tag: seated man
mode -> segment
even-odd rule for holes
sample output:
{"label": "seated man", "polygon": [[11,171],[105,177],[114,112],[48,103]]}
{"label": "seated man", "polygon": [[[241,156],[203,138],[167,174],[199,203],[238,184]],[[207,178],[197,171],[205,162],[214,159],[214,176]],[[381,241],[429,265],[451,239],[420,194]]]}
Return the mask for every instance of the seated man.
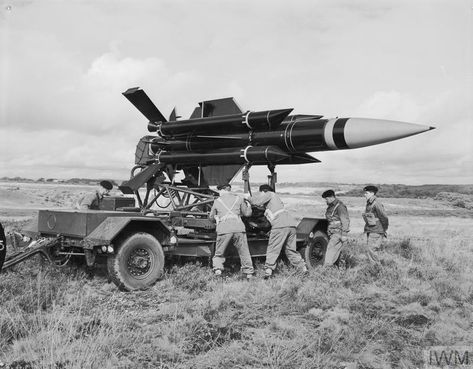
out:
{"label": "seated man", "polygon": [[95,210],[99,209],[99,206],[104,196],[108,196],[109,192],[113,189],[113,185],[109,180],[104,180],[100,182],[100,187],[93,193],[88,194],[81,198],[78,203],[77,208],[85,210],[87,209],[91,209]]}

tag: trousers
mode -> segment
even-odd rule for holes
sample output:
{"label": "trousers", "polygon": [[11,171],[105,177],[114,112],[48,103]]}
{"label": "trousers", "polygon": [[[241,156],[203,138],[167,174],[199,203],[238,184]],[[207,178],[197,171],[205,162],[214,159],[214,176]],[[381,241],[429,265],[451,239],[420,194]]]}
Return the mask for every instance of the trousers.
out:
{"label": "trousers", "polygon": [[373,263],[380,263],[379,256],[378,258],[377,252],[380,248],[384,238],[384,235],[378,233],[374,233],[370,232],[371,233],[367,233],[367,241],[365,245],[365,251],[367,255],[369,261]]}
{"label": "trousers", "polygon": [[249,250],[246,234],[247,233],[239,232],[234,233],[218,234],[216,241],[216,247],[215,254],[212,260],[213,268],[214,270],[218,269],[223,270],[224,268],[224,263],[226,259],[224,255],[227,248],[231,242],[237,250],[240,258],[241,265],[241,269],[242,273],[247,274],[253,274],[254,272],[253,264]]}
{"label": "trousers", "polygon": [[341,250],[343,246],[343,242],[341,240],[342,235],[339,233],[334,233],[329,235],[329,240],[325,254],[324,265],[329,266],[333,265],[337,260],[340,254]]}
{"label": "trousers", "polygon": [[276,266],[276,262],[283,248],[288,259],[292,266],[303,269],[305,267],[305,263],[298,251],[296,243],[297,239],[296,230],[294,227],[287,227],[283,228],[271,229],[266,255],[265,267],[275,271]]}

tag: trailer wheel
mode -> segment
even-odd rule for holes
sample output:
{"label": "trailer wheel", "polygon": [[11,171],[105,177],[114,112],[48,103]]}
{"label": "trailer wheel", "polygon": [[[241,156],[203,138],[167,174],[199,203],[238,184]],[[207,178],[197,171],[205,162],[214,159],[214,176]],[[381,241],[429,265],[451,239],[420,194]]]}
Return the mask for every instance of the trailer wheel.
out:
{"label": "trailer wheel", "polygon": [[323,264],[328,243],[328,237],[325,232],[319,230],[314,232],[310,234],[306,243],[306,246],[301,249],[301,253],[309,269],[313,269],[317,266]]}
{"label": "trailer wheel", "polygon": [[107,262],[108,272],[110,277],[120,290],[129,291],[147,289],[162,277],[164,268],[164,253],[158,239],[147,233],[142,232],[133,234],[127,238],[116,244],[117,249],[115,254],[109,256]]}

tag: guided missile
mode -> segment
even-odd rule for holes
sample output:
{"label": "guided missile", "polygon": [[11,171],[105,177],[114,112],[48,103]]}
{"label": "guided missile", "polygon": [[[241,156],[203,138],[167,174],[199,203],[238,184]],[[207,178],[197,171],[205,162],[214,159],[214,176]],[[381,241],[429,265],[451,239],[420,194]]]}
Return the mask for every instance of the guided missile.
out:
{"label": "guided missile", "polygon": [[325,118],[321,115],[288,115],[293,109],[283,109],[244,113],[232,98],[225,98],[201,102],[188,120],[175,120],[175,113],[171,114],[171,121],[167,121],[143,90],[133,87],[122,94],[149,120],[148,129],[157,135],[143,137],[137,147],[135,164],[146,165],[153,163],[174,164],[180,167],[244,164],[254,165],[297,164],[320,162],[307,153],[322,151],[353,149],[380,144],[425,132],[435,128],[430,126],[389,120],[365,118]]}
{"label": "guided missile", "polygon": [[204,150],[210,147],[216,148],[231,147],[242,147],[249,144],[257,146],[275,146],[290,153],[351,149],[379,144],[415,135],[433,129],[433,127],[396,121],[364,118],[336,118],[334,119],[297,119],[284,122],[275,130],[252,133],[251,138],[247,133],[221,135],[223,134],[199,135],[192,133],[176,139],[165,139],[159,136],[152,140],[150,147],[151,152],[156,154],[161,150],[189,151]]}

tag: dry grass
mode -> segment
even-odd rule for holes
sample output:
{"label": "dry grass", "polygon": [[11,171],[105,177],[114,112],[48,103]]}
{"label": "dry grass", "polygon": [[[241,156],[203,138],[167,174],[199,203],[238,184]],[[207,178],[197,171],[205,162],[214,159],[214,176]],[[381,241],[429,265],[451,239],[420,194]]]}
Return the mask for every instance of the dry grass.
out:
{"label": "dry grass", "polygon": [[[225,280],[215,280],[210,270],[197,262],[169,267],[163,280],[147,291],[132,293],[120,293],[103,275],[89,281],[80,267],[58,271],[31,261],[15,271],[0,275],[0,360],[11,367],[56,368],[342,368],[341,362],[357,362],[360,368],[412,368],[422,366],[422,348],[433,345],[471,345],[473,338],[471,328],[473,305],[473,235],[472,218],[403,214],[403,207],[399,206],[397,215],[392,216],[390,236],[381,253],[382,268],[366,264],[361,251],[361,223],[357,218],[361,202],[353,198],[345,202],[351,202],[352,228],[350,243],[344,252],[341,269],[320,268],[304,279],[282,264],[279,272],[273,280],[240,281],[236,274],[229,274]],[[301,214],[323,210],[323,204],[310,199],[303,205],[294,200],[290,208]],[[424,200],[412,200],[421,208]],[[389,211],[389,199],[384,202]]]}

